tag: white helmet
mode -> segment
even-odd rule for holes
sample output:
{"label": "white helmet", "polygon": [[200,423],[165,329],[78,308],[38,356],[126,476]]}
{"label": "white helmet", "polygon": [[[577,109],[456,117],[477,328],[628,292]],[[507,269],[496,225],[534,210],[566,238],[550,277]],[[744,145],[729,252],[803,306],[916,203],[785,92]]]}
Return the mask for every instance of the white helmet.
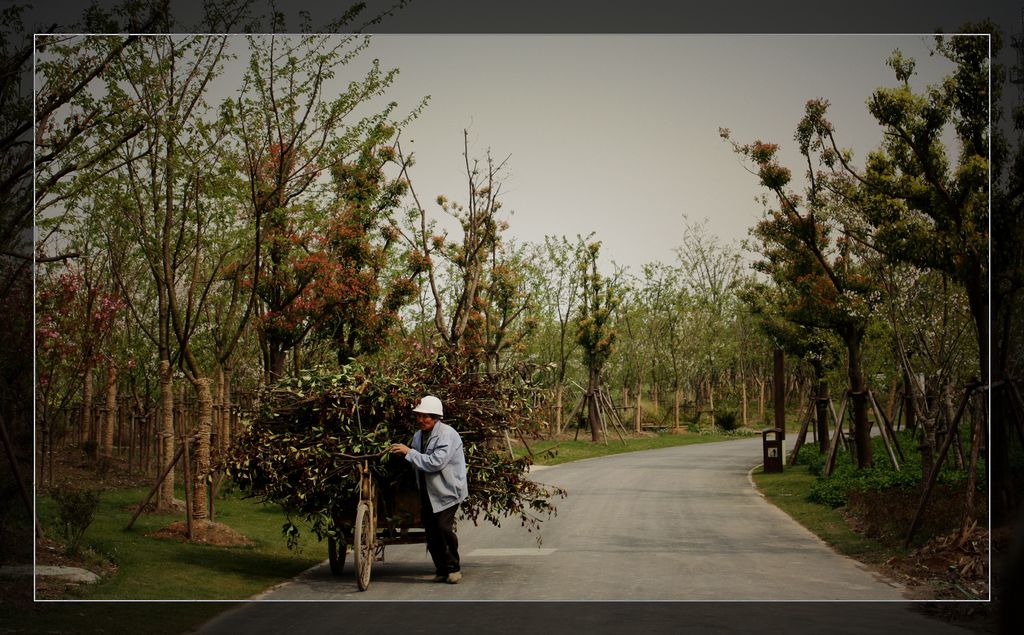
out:
{"label": "white helmet", "polygon": [[413,410],[415,412],[419,413],[432,414],[442,418],[443,414],[443,410],[441,400],[434,396],[429,395],[423,397]]}

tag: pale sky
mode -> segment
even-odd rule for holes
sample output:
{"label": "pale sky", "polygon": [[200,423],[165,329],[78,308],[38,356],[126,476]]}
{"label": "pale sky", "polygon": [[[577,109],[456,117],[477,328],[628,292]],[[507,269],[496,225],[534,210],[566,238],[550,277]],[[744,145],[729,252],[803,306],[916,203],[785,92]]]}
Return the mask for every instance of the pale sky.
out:
{"label": "pale sky", "polygon": [[[727,243],[739,242],[762,213],[754,198],[764,193],[717,131],[726,126],[740,143],[761,139],[782,144],[782,159],[798,174],[804,168],[793,148],[793,133],[808,99],[822,97],[831,101],[830,115],[843,145],[855,149],[855,164],[880,142],[880,132],[864,106],[873,89],[896,82],[885,61],[895,47],[918,60],[919,84],[937,82],[950,66],[928,54],[931,38],[927,31],[900,35],[560,34],[376,34],[362,61],[379,58],[384,68],[399,67],[400,75],[384,99],[399,101],[401,111],[413,108],[424,95],[432,98],[420,117],[402,134],[403,148],[418,157],[411,176],[421,201],[435,218],[443,215],[433,201],[439,193],[461,203],[467,201],[462,155],[462,129],[469,128],[471,155],[482,158],[488,147],[497,159],[509,158],[503,201],[511,226],[507,236],[537,243],[546,235],[584,236],[592,230],[603,243],[602,260],[624,265],[637,274],[644,263],[673,261],[686,214],[691,222],[709,218],[709,230]],[[397,30],[416,30],[417,16],[435,9],[416,1],[393,19]],[[460,1],[448,0],[436,6],[473,23],[474,12],[457,12]],[[908,16],[887,11],[885,25],[907,23]],[[999,21],[1007,31],[1015,28],[1016,15]],[[238,81],[236,74],[225,78],[224,89]]]}
{"label": "pale sky", "polygon": [[727,243],[742,240],[761,214],[756,177],[747,173],[729,145],[719,138],[718,127],[730,128],[734,139],[745,144],[758,138],[782,144],[788,164],[798,173],[803,169],[794,150],[793,133],[808,99],[823,97],[831,100],[830,116],[844,145],[855,149],[858,161],[882,139],[864,103],[875,87],[896,82],[884,61],[895,47],[918,59],[921,81],[936,82],[949,67],[927,54],[931,38],[923,35],[767,35],[377,35],[366,54],[401,72],[388,96],[408,110],[425,94],[432,97],[424,112],[403,134],[403,146],[414,149],[418,161],[411,174],[421,202],[432,212],[441,212],[432,202],[439,193],[464,203],[467,197],[462,158],[462,128],[470,129],[471,154],[482,157],[488,147],[498,160],[509,156],[509,177],[504,186],[504,210],[511,211],[509,235],[523,241],[541,241],[545,234],[573,236],[594,231],[603,244],[602,257],[638,272],[645,262],[674,260],[685,215],[693,222],[709,218],[709,230]]}

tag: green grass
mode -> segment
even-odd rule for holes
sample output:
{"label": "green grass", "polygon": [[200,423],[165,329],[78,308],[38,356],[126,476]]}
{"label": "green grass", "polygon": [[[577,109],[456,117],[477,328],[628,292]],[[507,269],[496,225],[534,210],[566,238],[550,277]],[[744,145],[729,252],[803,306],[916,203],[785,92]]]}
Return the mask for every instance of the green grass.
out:
{"label": "green grass", "polygon": [[[115,562],[118,567],[116,574],[94,585],[82,585],[77,598],[93,599],[245,599],[312,566],[326,557],[326,547],[307,534],[298,551],[289,551],[280,530],[285,518],[280,507],[261,504],[234,494],[217,498],[215,519],[254,541],[254,546],[223,547],[198,543],[189,543],[147,535],[182,518],[184,514],[170,515],[142,514],[130,530],[124,529],[133,515],[128,506],[141,502],[147,493],[144,489],[104,491],[92,525],[86,531],[83,545],[88,551]],[[55,504],[48,498],[41,498],[38,505],[40,522],[48,534],[54,535]]]}
{"label": "green grass", "polygon": [[770,502],[785,512],[840,553],[868,564],[878,564],[903,551],[890,548],[856,533],[845,521],[841,509],[808,501],[811,486],[818,477],[809,473],[806,465],[791,466],[787,466],[782,473],[765,474],[760,467],[753,472],[754,483]]}
{"label": "green grass", "polygon": [[[108,633],[123,632],[128,624],[146,624],[145,630],[155,635],[188,632],[219,613],[236,605],[230,602],[159,602],[170,599],[234,600],[247,598],[290,578],[325,558],[326,547],[305,532],[298,552],[289,551],[280,532],[286,516],[278,506],[265,505],[230,494],[216,499],[216,519],[256,542],[253,547],[218,547],[156,538],[146,535],[184,517],[142,514],[129,532],[124,529],[132,515],[129,507],[142,501],[147,489],[104,491],[95,519],[85,535],[83,546],[96,557],[116,561],[118,573],[95,585],[85,585],[72,600],[150,600],[137,602],[60,602],[31,604],[30,609],[0,618],[2,632]],[[802,501],[813,477],[798,466],[781,475],[756,475],[756,479],[772,501],[842,551],[863,560],[876,547],[850,531],[836,511]],[[627,439],[625,445],[614,433],[605,444],[593,444],[582,430],[578,441],[530,441],[537,464],[550,465],[620,453],[734,439],[736,434],[663,434]],[[44,531],[55,536],[56,505],[48,498],[40,498],[38,512]],[[520,445],[517,455],[526,453]]]}
{"label": "green grass", "polygon": [[[659,433],[655,436],[633,437],[625,437],[625,443],[614,434],[610,435],[607,444],[590,441],[589,431],[580,431],[580,439],[555,441],[549,440],[529,441],[529,447],[533,454],[534,463],[540,465],[552,465],[622,453],[736,439],[741,433],[728,434],[718,433],[687,433],[679,434]],[[515,457],[522,457],[528,452],[521,444],[514,448]]]}
{"label": "green grass", "polygon": [[[148,491],[144,489],[112,490],[103,493],[94,520],[84,535],[83,548],[87,559],[115,561],[117,572],[97,584],[83,585],[66,601],[31,603],[31,590],[28,583],[13,590],[21,597],[5,598],[11,605],[0,612],[0,631],[7,633],[114,633],[139,630],[156,635],[167,635],[189,632],[214,616],[236,605],[230,602],[161,602],[157,600],[244,600],[303,571],[326,558],[326,546],[305,532],[297,551],[289,551],[280,529],[286,518],[279,506],[267,505],[232,494],[217,497],[215,519],[257,543],[246,547],[222,547],[158,538],[146,535],[182,519],[184,515],[141,514],[131,530],[124,529],[133,515],[129,507],[142,501]],[[38,498],[38,516],[45,534],[56,537],[56,506],[50,498]],[[83,602],[78,600],[107,600],[99,602]],[[125,602],[108,600],[149,600]]]}

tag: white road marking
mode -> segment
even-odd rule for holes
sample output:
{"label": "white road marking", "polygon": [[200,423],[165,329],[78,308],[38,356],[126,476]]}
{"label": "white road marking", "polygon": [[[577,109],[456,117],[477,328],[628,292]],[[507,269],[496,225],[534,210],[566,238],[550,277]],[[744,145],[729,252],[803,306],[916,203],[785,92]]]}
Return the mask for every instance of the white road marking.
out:
{"label": "white road marking", "polygon": [[466,557],[472,557],[476,556],[483,557],[498,557],[521,556],[545,556],[555,551],[553,548],[481,548],[468,553]]}

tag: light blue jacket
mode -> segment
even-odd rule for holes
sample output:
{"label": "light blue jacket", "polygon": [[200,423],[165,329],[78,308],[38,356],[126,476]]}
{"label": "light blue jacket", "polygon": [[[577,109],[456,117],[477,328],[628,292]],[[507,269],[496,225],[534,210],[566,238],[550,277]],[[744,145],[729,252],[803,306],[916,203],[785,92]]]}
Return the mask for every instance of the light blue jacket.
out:
{"label": "light blue jacket", "polygon": [[413,438],[410,451],[405,455],[405,459],[417,469],[424,472],[428,497],[434,514],[465,500],[468,495],[466,464],[461,437],[455,429],[441,421],[437,421],[431,432],[425,449],[421,448],[422,431],[417,431]]}

